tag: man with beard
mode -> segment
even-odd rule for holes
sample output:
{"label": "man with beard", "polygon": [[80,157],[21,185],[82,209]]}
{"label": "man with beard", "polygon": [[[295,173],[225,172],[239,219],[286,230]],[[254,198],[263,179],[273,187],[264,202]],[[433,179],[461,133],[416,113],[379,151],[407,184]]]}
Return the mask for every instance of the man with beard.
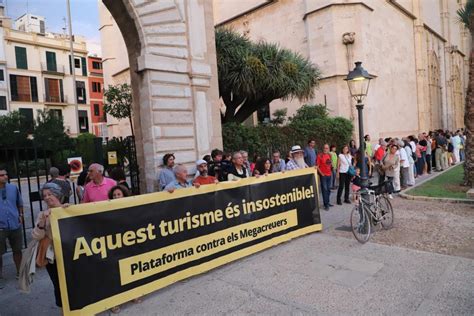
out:
{"label": "man with beard", "polygon": [[218,183],[218,181],[215,177],[208,175],[208,170],[207,163],[205,160],[201,159],[196,162],[197,171],[199,172],[199,176],[196,177],[193,182],[194,184],[199,183],[200,185],[204,185],[209,184]]}
{"label": "man with beard", "polygon": [[240,180],[240,179],[249,177],[249,173],[248,169],[245,168],[244,164],[244,160],[242,156],[241,152],[234,152],[232,155],[232,165],[228,171],[228,181],[235,181]]}
{"label": "man with beard", "polygon": [[286,165],[286,170],[293,170],[307,168],[308,166],[305,161],[304,158],[304,152],[300,145],[296,145],[292,147],[290,152],[292,159],[290,159]]}

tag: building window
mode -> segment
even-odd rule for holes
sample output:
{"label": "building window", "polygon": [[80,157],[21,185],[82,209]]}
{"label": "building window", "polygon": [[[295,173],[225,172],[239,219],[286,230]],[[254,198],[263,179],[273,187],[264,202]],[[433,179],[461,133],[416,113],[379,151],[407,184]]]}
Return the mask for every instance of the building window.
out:
{"label": "building window", "polygon": [[80,59],[79,58],[75,58],[74,61],[75,68],[81,68],[80,61]]}
{"label": "building window", "polygon": [[46,51],[46,58],[47,70],[50,71],[56,72],[57,70],[56,58],[56,54],[53,52]]}
{"label": "building window", "polygon": [[262,107],[257,110],[257,118],[259,123],[269,123],[270,121],[270,111],[269,104],[265,105],[267,106]]}
{"label": "building window", "polygon": [[0,96],[0,110],[7,110],[7,107],[6,96]]}
{"label": "building window", "polygon": [[82,104],[86,104],[86,94],[85,83],[81,81],[76,81],[77,102],[77,103]]}
{"label": "building window", "polygon": [[0,81],[4,81],[5,80],[4,77],[4,71],[0,69]]}
{"label": "building window", "polygon": [[85,133],[89,131],[88,122],[88,116],[87,111],[83,110],[79,110],[78,113],[79,119],[79,123],[80,133]]}
{"label": "building window", "polygon": [[92,64],[92,68],[95,69],[99,70],[102,69],[102,64],[101,62],[93,61]]}
{"label": "building window", "polygon": [[12,101],[38,102],[38,94],[36,77],[21,76],[15,75],[10,75],[10,85],[11,95]]}
{"label": "building window", "polygon": [[86,59],[85,57],[81,57],[82,69],[82,74],[83,76],[87,76],[87,64]]}
{"label": "building window", "polygon": [[100,116],[100,109],[99,104],[94,104],[93,106],[94,112],[94,116]]}
{"label": "building window", "polygon": [[62,79],[57,79],[45,78],[45,102],[65,103],[64,97]]}
{"label": "building window", "polygon": [[34,126],[33,109],[29,108],[21,108],[20,107],[19,112],[22,117],[21,120],[21,124],[27,128],[27,132],[29,133],[33,133]]}
{"label": "building window", "polygon": [[101,90],[101,83],[99,82],[92,82],[92,91],[95,92],[99,92],[100,94]]}
{"label": "building window", "polygon": [[57,118],[62,118],[62,110],[58,109],[50,109],[49,111],[52,115],[53,116]]}
{"label": "building window", "polygon": [[27,56],[27,52],[25,47],[19,47],[15,46],[16,65],[18,69],[28,69]]}

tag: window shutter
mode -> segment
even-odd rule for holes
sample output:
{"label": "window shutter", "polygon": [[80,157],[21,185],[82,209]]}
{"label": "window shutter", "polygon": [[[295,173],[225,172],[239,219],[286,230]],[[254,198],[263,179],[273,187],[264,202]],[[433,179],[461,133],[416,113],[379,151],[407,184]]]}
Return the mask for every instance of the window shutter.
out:
{"label": "window shutter", "polygon": [[16,75],[10,75],[10,81],[11,99],[13,101],[18,101],[19,95],[18,97],[17,79]]}
{"label": "window shutter", "polygon": [[27,53],[26,48],[22,47],[19,47],[15,46],[16,65],[18,69],[28,69],[27,58]]}
{"label": "window shutter", "polygon": [[45,85],[45,96],[46,100],[44,101],[49,102],[50,102],[50,97],[49,84],[48,78],[46,78],[44,79]]}
{"label": "window shutter", "polygon": [[85,57],[81,57],[82,69],[82,74],[83,76],[87,76],[87,66],[86,59]]}
{"label": "window shutter", "polygon": [[48,71],[52,71],[56,72],[57,70],[56,58],[56,54],[53,52],[48,52],[47,50],[46,54],[47,68]]}
{"label": "window shutter", "polygon": [[37,82],[36,77],[30,77],[30,81],[31,97],[31,101],[34,102],[38,102],[38,97]]}
{"label": "window shutter", "polygon": [[0,96],[0,110],[7,110],[6,97],[4,96]]}
{"label": "window shutter", "polygon": [[4,77],[4,71],[2,70],[0,70],[0,81],[4,81],[5,80]]}
{"label": "window shutter", "polygon": [[63,86],[63,82],[61,78],[59,81],[60,94],[61,102],[65,103],[63,102],[65,102],[64,97]]}
{"label": "window shutter", "polygon": [[72,76],[72,69],[73,71],[72,64],[72,58],[70,54],[69,57],[69,63],[70,73]]}

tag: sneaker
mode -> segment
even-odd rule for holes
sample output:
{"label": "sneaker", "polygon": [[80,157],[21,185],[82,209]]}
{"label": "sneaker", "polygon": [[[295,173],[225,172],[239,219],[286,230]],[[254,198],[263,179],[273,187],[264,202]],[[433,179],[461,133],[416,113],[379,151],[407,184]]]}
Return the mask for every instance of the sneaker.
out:
{"label": "sneaker", "polygon": [[325,211],[329,211],[329,206],[325,206],[324,209]]}
{"label": "sneaker", "polygon": [[337,201],[337,205],[342,205],[342,202],[341,201]]}
{"label": "sneaker", "polygon": [[328,205],[329,207],[333,207],[334,205],[329,203]]}
{"label": "sneaker", "polygon": [[388,195],[389,199],[393,199],[393,198],[392,194],[390,194]]}
{"label": "sneaker", "polygon": [[0,289],[3,289],[5,287],[6,283],[6,279],[2,278],[0,278]]}

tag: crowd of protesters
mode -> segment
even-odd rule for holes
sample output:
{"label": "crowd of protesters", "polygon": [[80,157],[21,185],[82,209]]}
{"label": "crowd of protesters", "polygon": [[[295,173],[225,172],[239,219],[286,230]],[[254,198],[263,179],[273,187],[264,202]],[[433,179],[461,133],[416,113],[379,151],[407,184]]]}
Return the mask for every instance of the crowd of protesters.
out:
{"label": "crowd of protesters", "polygon": [[[249,162],[249,153],[243,150],[229,153],[216,149],[196,162],[196,172],[193,178],[188,175],[188,169],[183,165],[175,163],[175,156],[172,152],[163,156],[163,166],[160,170],[158,180],[158,190],[172,193],[179,189],[213,184],[226,181],[236,181],[250,177],[261,177],[269,174],[314,167],[319,175],[324,208],[328,210],[333,206],[330,202],[331,191],[337,190],[336,204],[351,203],[350,194],[360,189],[361,183],[361,170],[365,169],[370,180],[380,183],[389,180],[393,185],[392,193],[397,193],[415,184],[415,178],[437,171],[441,171],[464,160],[464,151],[465,137],[462,130],[454,132],[439,130],[400,138],[380,138],[377,143],[373,143],[369,135],[365,135],[365,157],[363,161],[360,149],[353,140],[339,148],[334,145],[324,144],[318,153],[315,139],[310,139],[304,149],[299,145],[292,146],[290,151],[283,157],[281,152],[277,150],[273,151],[271,157],[264,157],[256,154]],[[49,215],[52,208],[60,206],[67,207],[72,193],[68,166],[59,166],[50,168],[51,180],[44,184],[40,192],[47,206],[45,211],[40,212],[32,233],[32,238],[38,242],[38,252],[25,251],[28,255],[37,254],[37,262],[46,268],[53,284],[56,304],[61,307],[61,302],[57,270],[55,264]],[[23,202],[17,187],[7,182],[8,177],[6,169],[0,169],[0,194],[4,202],[0,218],[0,290],[4,285],[1,255],[5,254],[7,238],[13,250],[13,257],[21,286],[29,288],[28,269],[21,273],[24,262],[31,262],[31,258],[22,257],[21,246],[23,242],[21,228],[23,217]],[[109,177],[105,176],[104,167],[94,162],[78,176],[75,192],[81,204],[123,198],[131,195],[123,169],[115,168],[107,172]],[[115,314],[120,311],[120,305],[110,309]],[[134,302],[141,302],[138,297]]]}
{"label": "crowd of protesters", "polygon": [[249,154],[245,151],[236,151],[232,153],[225,153],[217,148],[196,163],[196,175],[194,180],[187,180],[187,169],[180,165],[175,165],[175,156],[171,152],[163,157],[163,167],[160,172],[158,181],[160,190],[167,190],[171,192],[176,189],[228,181],[234,181],[253,176],[258,177],[273,173],[312,167],[316,167],[319,173],[324,207],[327,211],[331,207],[330,198],[331,191],[337,189],[336,203],[340,205],[344,203],[351,203],[350,194],[360,189],[363,165],[371,182],[381,183],[387,180],[391,183],[392,188],[391,193],[397,193],[415,184],[415,178],[428,174],[434,171],[442,171],[464,159],[464,151],[465,137],[462,130],[454,132],[439,130],[398,138],[380,138],[377,143],[373,143],[369,135],[365,135],[365,154],[363,159],[359,148],[354,140],[338,149],[335,145],[324,144],[319,154],[314,139],[310,139],[304,148],[298,145],[293,146],[283,160],[280,151],[274,151],[271,157],[263,157],[257,154],[253,156],[253,160],[249,161]]}

